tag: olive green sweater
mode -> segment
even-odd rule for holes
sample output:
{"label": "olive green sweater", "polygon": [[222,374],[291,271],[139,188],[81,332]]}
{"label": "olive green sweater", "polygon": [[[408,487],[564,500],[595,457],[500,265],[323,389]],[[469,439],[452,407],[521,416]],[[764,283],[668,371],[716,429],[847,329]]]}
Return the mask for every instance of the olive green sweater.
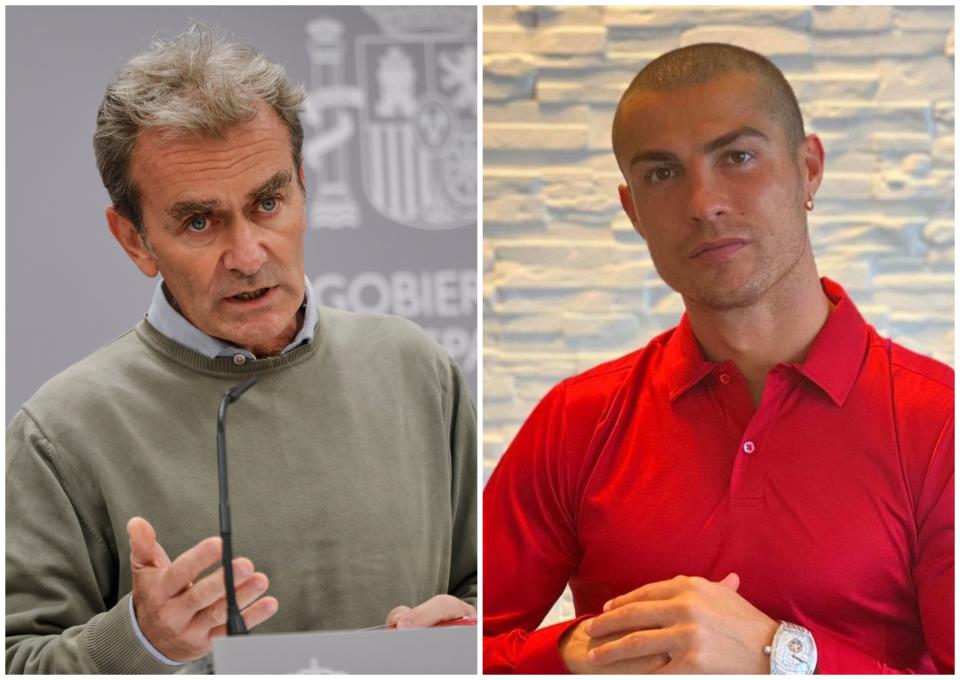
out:
{"label": "olive green sweater", "polygon": [[161,335],[146,321],[48,382],[16,413],[7,431],[6,486],[6,668],[8,672],[164,673],[178,669],[159,662],[135,637],[128,611],[131,577],[126,522],[136,514],[150,520],[171,559],[204,538],[218,533],[216,414],[224,390],[255,374],[259,382],[228,410],[227,429],[234,556],[247,556],[269,577],[280,611],[253,633],[362,628],[380,624],[394,605],[420,603],[439,592],[476,602],[476,453],[474,408],[460,372],[444,351],[412,324],[399,318],[354,314],[321,307],[314,342],[281,356],[236,365],[230,358],[209,359]]}

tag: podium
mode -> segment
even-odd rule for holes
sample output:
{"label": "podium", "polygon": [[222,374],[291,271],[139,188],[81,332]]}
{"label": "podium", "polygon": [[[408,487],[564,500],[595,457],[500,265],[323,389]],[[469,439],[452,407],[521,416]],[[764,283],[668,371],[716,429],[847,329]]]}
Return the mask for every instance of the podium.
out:
{"label": "podium", "polygon": [[477,674],[478,629],[475,624],[405,630],[379,630],[250,635],[219,638],[213,641],[214,673],[222,674]]}

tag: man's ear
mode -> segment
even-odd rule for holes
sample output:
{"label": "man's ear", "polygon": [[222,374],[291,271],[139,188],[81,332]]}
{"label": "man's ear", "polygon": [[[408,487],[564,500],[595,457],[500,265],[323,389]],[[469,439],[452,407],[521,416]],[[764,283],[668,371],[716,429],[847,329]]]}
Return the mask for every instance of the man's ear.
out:
{"label": "man's ear", "polygon": [[119,213],[112,205],[106,208],[105,213],[109,228],[114,237],[130,258],[145,276],[152,278],[156,276],[159,272],[157,260],[145,244],[139,233],[131,221]]}
{"label": "man's ear", "polygon": [[621,204],[624,211],[630,220],[634,228],[641,237],[646,240],[644,229],[637,216],[636,210],[628,184],[621,184],[619,187],[619,195]]}
{"label": "man's ear", "polygon": [[800,157],[805,187],[805,199],[813,199],[823,178],[825,160],[825,152],[822,142],[816,134],[811,134],[806,137],[801,146]]}

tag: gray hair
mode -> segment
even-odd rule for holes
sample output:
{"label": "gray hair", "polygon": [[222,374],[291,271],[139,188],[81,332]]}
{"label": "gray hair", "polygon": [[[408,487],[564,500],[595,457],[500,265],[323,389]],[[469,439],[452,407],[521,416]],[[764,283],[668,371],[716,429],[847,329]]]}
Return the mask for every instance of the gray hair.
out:
{"label": "gray hair", "polygon": [[623,124],[621,113],[626,100],[640,91],[660,91],[697,86],[719,76],[732,72],[748,73],[756,77],[758,88],[757,96],[784,128],[790,150],[796,150],[805,137],[802,115],[794,92],[781,71],[767,58],[753,51],[733,45],[720,43],[701,43],[672,50],[651,61],[638,73],[622,95],[614,119],[612,130],[612,144],[616,153]]}
{"label": "gray hair", "polygon": [[304,132],[298,116],[305,98],[304,87],[291,84],[282,66],[272,63],[250,46],[228,41],[221,33],[209,30],[201,24],[195,24],[169,41],[158,40],[147,50],[129,60],[109,84],[97,114],[96,132],[93,137],[97,166],[115,209],[134,224],[142,237],[144,230],[139,191],[131,175],[131,159],[138,133],[147,128],[162,128],[176,134],[195,134],[209,138],[222,138],[229,129],[255,117],[258,103],[265,103],[275,111],[289,131],[295,167],[299,168]]}

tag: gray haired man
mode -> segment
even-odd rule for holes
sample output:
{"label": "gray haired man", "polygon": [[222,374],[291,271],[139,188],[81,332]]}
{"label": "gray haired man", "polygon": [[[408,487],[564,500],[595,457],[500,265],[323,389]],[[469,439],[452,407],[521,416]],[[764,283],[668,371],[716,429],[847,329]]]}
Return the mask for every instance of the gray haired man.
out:
{"label": "gray haired man", "polygon": [[282,69],[250,48],[229,42],[205,29],[194,28],[131,59],[111,83],[100,107],[94,141],[98,167],[113,204],[105,210],[110,231],[143,275],[161,278],[145,321],[45,384],[15,415],[7,431],[6,668],[8,672],[171,672],[209,653],[212,638],[225,633],[226,609],[222,571],[204,574],[222,558],[217,528],[217,484],[212,449],[217,403],[226,389],[254,375],[259,382],[234,409],[230,426],[231,481],[237,596],[247,626],[279,631],[366,627],[387,621],[404,628],[472,615],[476,594],[475,412],[461,374],[451,359],[412,324],[397,318],[353,314],[317,307],[304,267],[305,197],[299,112],[305,94],[289,83]]}

